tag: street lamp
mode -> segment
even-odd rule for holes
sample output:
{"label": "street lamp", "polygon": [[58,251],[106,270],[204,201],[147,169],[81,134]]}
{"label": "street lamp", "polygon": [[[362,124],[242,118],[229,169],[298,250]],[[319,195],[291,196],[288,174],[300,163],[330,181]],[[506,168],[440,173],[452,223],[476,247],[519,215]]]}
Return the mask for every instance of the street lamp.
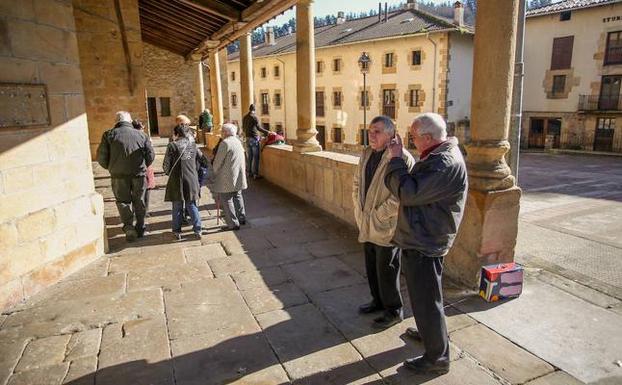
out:
{"label": "street lamp", "polygon": [[[368,96],[366,88],[366,75],[369,71],[369,67],[371,63],[371,60],[369,56],[366,52],[363,52],[360,57],[358,61],[361,73],[363,74],[363,91],[362,95],[364,111],[364,130],[368,129],[367,128],[366,119],[366,113],[368,100]],[[368,137],[365,130],[363,133],[363,145],[366,146],[368,145]]]}

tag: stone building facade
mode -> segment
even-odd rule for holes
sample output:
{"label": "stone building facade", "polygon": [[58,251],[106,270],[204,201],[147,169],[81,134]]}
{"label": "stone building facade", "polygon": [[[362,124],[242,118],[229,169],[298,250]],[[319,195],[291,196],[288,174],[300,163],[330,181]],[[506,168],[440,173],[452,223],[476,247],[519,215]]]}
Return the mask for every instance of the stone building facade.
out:
{"label": "stone building facade", "polygon": [[70,274],[104,253],[103,199],[95,192],[89,148],[89,133],[83,84],[92,80],[82,72],[77,27],[74,21],[74,9],[70,1],[40,0],[33,2],[8,0],[0,2],[0,24],[3,35],[0,41],[0,110],[0,253],[0,309],[16,303]]}
{"label": "stone building facade", "polygon": [[[175,122],[175,115],[185,114],[192,120],[194,124],[198,124],[198,114],[199,108],[196,101],[196,72],[198,68],[198,62],[187,60],[183,57],[150,44],[143,43],[143,56],[145,80],[145,85],[151,134],[164,137],[171,135]],[[204,81],[204,101],[206,105],[210,105],[209,71],[203,71]]]}
{"label": "stone building facade", "polygon": [[[360,153],[364,133],[363,78],[358,62],[363,51],[372,59],[366,79],[368,104],[366,113],[367,125],[374,116],[385,114],[393,118],[401,135],[406,138],[409,125],[418,113],[432,111],[444,115],[452,125],[470,117],[470,99],[473,47],[473,35],[467,27],[414,9],[407,8],[388,14],[386,19],[376,16],[348,21],[316,29],[315,35],[316,43],[316,128],[320,145],[326,150],[351,153]],[[288,139],[296,137],[297,124],[296,93],[296,55],[293,50],[294,34],[272,40],[270,29],[265,43],[253,49],[254,100],[258,116],[263,124],[274,132],[282,127]],[[237,52],[228,58],[228,96],[224,103],[229,105],[231,121],[239,122],[249,106],[241,106],[240,87],[240,66]],[[391,32],[404,28],[415,28],[419,25],[428,25],[425,31],[401,34]],[[369,32],[378,29],[377,33]]]}
{"label": "stone building facade", "polygon": [[592,151],[622,152],[622,2],[582,1],[565,1],[528,11],[525,32],[525,69],[521,147],[526,148],[555,148]]}

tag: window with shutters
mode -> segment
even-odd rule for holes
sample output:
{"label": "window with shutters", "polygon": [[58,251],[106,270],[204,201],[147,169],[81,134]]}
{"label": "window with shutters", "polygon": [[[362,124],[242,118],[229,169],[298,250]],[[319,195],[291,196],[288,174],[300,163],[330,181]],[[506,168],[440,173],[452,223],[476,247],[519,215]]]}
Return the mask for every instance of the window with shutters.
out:
{"label": "window with shutters", "polygon": [[409,107],[417,107],[419,103],[420,94],[420,90],[418,89],[413,89],[409,90]]}
{"label": "window with shutters", "polygon": [[316,116],[320,117],[324,117],[325,115],[324,102],[324,92],[322,91],[316,91]]}
{"label": "window with shutters", "polygon": [[572,55],[573,47],[574,36],[566,36],[568,37],[555,38],[553,41],[553,46],[551,64],[551,70],[567,69],[571,68]]}
{"label": "window with shutters", "polygon": [[340,72],[341,70],[341,59],[339,58],[337,58],[333,60],[333,72]]}
{"label": "window with shutters", "polygon": [[341,108],[342,104],[342,92],[340,91],[334,91],[333,94],[333,107],[337,108]]}
{"label": "window with shutters", "polygon": [[277,64],[275,67],[274,65],[274,77],[277,77],[277,79],[280,75],[280,68]]}
{"label": "window with shutters", "polygon": [[261,72],[261,78],[266,78],[267,74],[267,72],[265,67],[261,67],[260,74]]}
{"label": "window with shutters", "polygon": [[616,64],[622,64],[622,31],[616,31],[608,33],[607,41],[607,45],[605,59],[605,65]]}
{"label": "window with shutters", "polygon": [[322,61],[317,61],[316,64],[316,73],[318,73],[318,74],[323,72],[324,64]]}
{"label": "window with shutters", "polygon": [[262,115],[268,115],[269,113],[269,100],[268,93],[261,93],[261,101],[262,111]]}
{"label": "window with shutters", "polygon": [[237,95],[235,94],[231,94],[231,106],[233,107],[237,107]]}
{"label": "window with shutters", "polygon": [[236,78],[235,71],[232,71],[231,74],[231,81],[235,81]]}
{"label": "window with shutters", "polygon": [[394,56],[393,58],[393,53],[386,53],[385,55],[385,59],[384,66],[388,68],[389,67],[393,67],[393,62]]}
{"label": "window with shutters", "polygon": [[414,50],[416,51],[412,51],[412,65],[421,65],[421,50]]}
{"label": "window with shutters", "polygon": [[277,92],[277,93],[274,94],[274,106],[276,107],[280,107],[281,105],[281,94]]}
{"label": "window with shutters", "polygon": [[559,20],[562,21],[567,21],[571,19],[571,11],[565,11],[560,13],[560,17]]}
{"label": "window with shutters", "polygon": [[566,75],[557,75],[553,76],[553,81],[552,94],[556,96],[563,94],[565,89]]}

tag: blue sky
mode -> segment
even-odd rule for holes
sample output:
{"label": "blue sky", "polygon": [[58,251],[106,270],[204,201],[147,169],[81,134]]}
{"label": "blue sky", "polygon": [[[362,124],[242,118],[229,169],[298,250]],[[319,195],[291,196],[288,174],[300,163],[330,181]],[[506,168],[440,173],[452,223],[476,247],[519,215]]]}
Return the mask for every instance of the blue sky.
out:
{"label": "blue sky", "polygon": [[[347,14],[349,12],[353,12],[357,13],[363,11],[367,11],[371,9],[377,9],[379,1],[377,0],[315,0],[313,7],[315,16],[322,17],[330,14],[332,15],[336,15],[338,11],[343,11]],[[290,18],[295,17],[295,10],[293,9],[286,12],[281,16],[268,22],[267,25],[280,25],[288,21]],[[407,0],[382,0],[383,8],[386,1],[389,5],[404,3]],[[443,3],[448,0],[431,0],[436,3]],[[425,4],[430,0],[424,0]]]}

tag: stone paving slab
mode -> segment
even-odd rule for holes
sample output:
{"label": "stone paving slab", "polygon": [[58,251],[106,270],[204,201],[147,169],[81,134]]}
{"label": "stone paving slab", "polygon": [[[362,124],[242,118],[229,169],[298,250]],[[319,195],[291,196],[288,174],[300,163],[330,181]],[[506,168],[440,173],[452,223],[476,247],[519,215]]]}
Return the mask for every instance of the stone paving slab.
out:
{"label": "stone paving slab", "polygon": [[218,243],[209,244],[200,246],[184,248],[183,251],[187,262],[199,261],[206,261],[227,256],[222,246]]}
{"label": "stone paving slab", "polygon": [[554,286],[571,294],[595,305],[605,308],[609,308],[622,303],[622,301],[576,282],[558,275],[543,270],[538,276],[539,279],[544,282]]}
{"label": "stone paving slab", "polygon": [[257,266],[253,262],[252,258],[246,254],[236,254],[230,256],[212,259],[207,262],[216,277],[222,277],[237,273],[256,270]]}
{"label": "stone paving slab", "polygon": [[233,383],[246,384],[284,384],[289,382],[287,376],[270,347],[266,339],[261,333],[256,332],[248,334],[237,335],[229,338],[223,338],[215,333],[207,333],[202,335],[179,338],[171,342],[171,347],[174,358],[173,363],[175,369],[177,385],[188,384],[216,385]]}
{"label": "stone paving slab", "polygon": [[0,340],[11,340],[34,337],[46,337],[52,335],[64,334],[96,328],[112,323],[142,318],[147,318],[164,312],[161,289],[130,293],[118,298],[100,297],[95,301],[64,301],[27,309],[10,315],[0,331]]}
{"label": "stone paving slab", "polygon": [[25,308],[48,302],[86,300],[102,296],[109,297],[120,297],[125,291],[125,282],[126,278],[125,274],[115,274],[115,275],[78,280],[72,280],[60,282],[49,289],[42,292],[34,296],[21,307]]}
{"label": "stone paving slab", "polygon": [[562,371],[556,371],[528,382],[526,385],[583,385],[583,382],[580,381]]}
{"label": "stone paving slab", "polygon": [[351,239],[330,239],[327,240],[315,242],[305,245],[305,247],[314,257],[319,258],[342,255],[351,252],[361,251],[362,245]]}
{"label": "stone paving slab", "polygon": [[391,385],[413,385],[417,384],[434,385],[502,385],[502,383],[494,378],[492,374],[477,364],[477,362],[467,358],[463,358],[451,363],[451,368],[449,373],[441,376],[432,376],[416,375],[404,368],[399,368],[393,369],[398,373],[384,379]]}
{"label": "stone paving slab", "polygon": [[544,375],[554,371],[553,367],[544,361],[515,345],[497,334],[485,326],[480,324],[458,330],[452,333],[450,337],[452,341],[484,365],[512,384],[522,384],[530,380]]}
{"label": "stone paving slab", "polygon": [[70,362],[68,373],[64,379],[63,384],[80,385],[95,385],[95,375],[97,368],[97,356],[88,356],[79,358]]}
{"label": "stone paving slab", "polygon": [[100,258],[85,267],[79,271],[65,278],[64,281],[80,280],[93,278],[104,277],[108,275],[109,258]]}
{"label": "stone paving slab", "polygon": [[[362,357],[343,337],[338,331],[331,326],[316,307],[311,304],[306,304],[283,310],[278,310],[257,315],[257,319],[267,338],[291,378],[299,380],[319,372],[323,372],[346,365],[361,361]],[[368,367],[369,375],[373,374],[370,367]]]}
{"label": "stone paving slab", "polygon": [[67,362],[55,365],[22,372],[12,375],[7,384],[8,385],[60,385],[68,370],[69,365]]}
{"label": "stone paving slab", "polygon": [[364,282],[363,278],[355,271],[338,259],[334,257],[316,259],[283,266],[284,268],[296,284],[308,293],[324,291]]}
{"label": "stone paving slab", "polygon": [[67,345],[66,349],[65,358],[66,361],[73,361],[88,356],[96,356],[99,351],[102,333],[102,329],[94,329],[81,332],[79,332],[72,335],[70,340]]}
{"label": "stone paving slab", "polygon": [[240,291],[251,311],[255,315],[275,310],[288,308],[292,306],[301,305],[309,302],[307,297],[298,287],[291,283],[284,283],[284,284],[267,288],[255,288],[250,290]]}
{"label": "stone paving slab", "polygon": [[338,258],[347,265],[359,273],[363,277],[367,278],[366,272],[365,259],[364,255],[362,251],[352,252],[343,255],[338,256]]}
{"label": "stone paving slab", "polygon": [[289,279],[281,267],[275,266],[259,270],[255,270],[237,273],[233,274],[232,277],[238,289],[239,290],[262,289],[266,289],[286,283]]}
{"label": "stone paving slab", "polygon": [[110,274],[124,272],[131,272],[146,269],[172,265],[183,265],[186,261],[181,250],[179,249],[171,249],[158,253],[151,253],[147,254],[143,253],[139,253],[127,254],[110,258],[110,263],[109,270]]}
{"label": "stone paving slab", "polygon": [[60,336],[53,336],[34,340],[28,343],[15,369],[15,372],[21,372],[62,363],[65,357],[65,352],[67,344],[72,336],[68,335],[62,335]]}
{"label": "stone paving slab", "polygon": [[181,264],[179,265],[169,265],[164,268],[160,267],[155,267],[147,269],[131,271],[128,275],[128,292],[139,290],[158,288],[163,288],[170,289],[180,287],[181,282],[196,281],[214,277],[211,270],[207,264],[202,266],[198,265]]}
{"label": "stone paving slab", "polygon": [[523,293],[519,298],[501,303],[489,304],[476,297],[455,306],[504,337],[546,361],[584,382],[595,381],[608,376],[622,375],[622,369],[614,363],[622,354],[622,324],[617,314],[588,303],[534,277],[526,275]]}

